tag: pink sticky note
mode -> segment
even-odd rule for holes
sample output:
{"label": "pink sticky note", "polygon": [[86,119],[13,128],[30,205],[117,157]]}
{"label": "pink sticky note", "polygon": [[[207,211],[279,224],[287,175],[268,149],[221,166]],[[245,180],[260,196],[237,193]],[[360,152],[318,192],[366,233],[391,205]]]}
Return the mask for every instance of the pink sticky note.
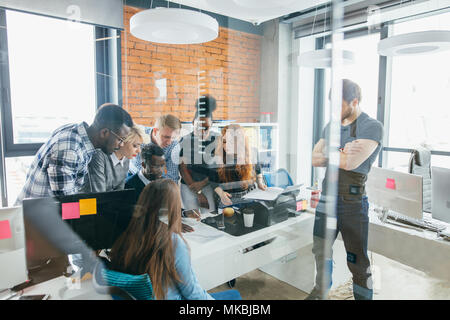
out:
{"label": "pink sticky note", "polygon": [[74,202],[70,203],[63,203],[62,206],[62,218],[63,220],[72,219],[79,219],[80,217],[80,211],[79,202]]}
{"label": "pink sticky note", "polygon": [[387,178],[386,183],[386,188],[395,190],[396,189],[395,180],[393,179]]}
{"label": "pink sticky note", "polygon": [[296,211],[300,211],[303,210],[303,201],[297,201],[296,204]]}
{"label": "pink sticky note", "polygon": [[2,220],[4,221],[0,221],[0,240],[12,238],[12,235],[9,220]]}

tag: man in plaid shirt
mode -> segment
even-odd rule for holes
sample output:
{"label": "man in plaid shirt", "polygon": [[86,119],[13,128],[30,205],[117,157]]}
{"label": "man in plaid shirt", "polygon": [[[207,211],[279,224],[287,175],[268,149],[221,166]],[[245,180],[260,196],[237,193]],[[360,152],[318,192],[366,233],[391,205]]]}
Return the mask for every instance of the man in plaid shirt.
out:
{"label": "man in plaid shirt", "polygon": [[28,172],[25,184],[14,205],[20,205],[25,198],[35,198],[74,194],[78,192],[84,181],[84,177],[88,172],[88,165],[96,148],[101,148],[106,154],[111,154],[122,146],[127,135],[133,125],[132,117],[123,109],[116,105],[107,103],[100,107],[91,126],[85,122],[65,125],[55,130],[50,138],[38,151]]}
{"label": "man in plaid shirt", "polygon": [[[177,139],[181,129],[181,123],[179,119],[171,114],[161,116],[156,120],[155,127],[146,129],[146,132],[151,136],[151,142],[157,145],[163,149],[166,162],[166,166],[167,172],[163,174],[163,178],[168,178],[178,183],[179,179],[179,160],[180,146]],[[141,170],[142,166],[142,161],[140,155],[138,155],[130,162],[129,175],[135,174]]]}

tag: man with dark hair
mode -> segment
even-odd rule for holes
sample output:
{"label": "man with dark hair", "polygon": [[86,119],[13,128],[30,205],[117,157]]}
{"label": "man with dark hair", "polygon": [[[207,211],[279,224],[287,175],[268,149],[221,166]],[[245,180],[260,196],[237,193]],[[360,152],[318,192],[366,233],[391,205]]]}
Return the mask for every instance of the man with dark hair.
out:
{"label": "man with dark hair", "polygon": [[125,189],[135,189],[136,195],[136,202],[140,194],[146,185],[155,180],[161,179],[166,170],[166,164],[164,154],[164,150],[156,144],[146,144],[143,148],[141,152],[142,164],[141,162],[142,167],[139,172],[133,175],[128,178],[125,183]]}
{"label": "man with dark hair", "polygon": [[24,198],[35,198],[74,194],[80,191],[83,184],[85,175],[88,174],[88,165],[96,148],[100,149],[109,155],[121,147],[133,124],[131,116],[123,109],[117,105],[107,103],[100,107],[91,126],[84,122],[77,124],[71,124],[65,125],[55,130],[48,141],[39,149],[28,172],[25,184],[16,201],[16,205],[20,205]]}
{"label": "man with dark hair", "polygon": [[[177,183],[179,182],[179,173],[178,169],[179,163],[179,145],[178,138],[181,127],[181,121],[173,115],[169,114],[165,114],[156,119],[155,126],[146,131],[149,135],[151,140],[150,144],[155,144],[162,148],[164,152],[166,163],[166,171],[163,176],[171,179]],[[141,168],[141,163],[142,163],[139,153],[130,163],[129,174],[132,175],[138,173]]]}
{"label": "man with dark hair", "polygon": [[197,102],[196,110],[193,121],[193,132],[183,137],[180,142],[181,147],[180,154],[180,161],[179,170],[182,178],[180,187],[182,198],[183,207],[186,211],[188,216],[198,217],[199,209],[204,208],[210,212],[215,210],[214,193],[209,183],[209,175],[207,165],[212,163],[213,158],[218,135],[210,130],[212,123],[212,114],[216,107],[216,100],[208,94],[199,98]]}
{"label": "man with dark hair", "polygon": [[[368,199],[365,193],[365,184],[369,171],[381,148],[383,133],[383,127],[380,122],[370,117],[362,111],[359,105],[361,101],[361,89],[357,84],[345,78],[342,84],[342,99],[340,147],[340,160],[337,180],[329,176],[329,170],[327,169],[322,187],[322,195],[316,209],[313,236],[313,252],[315,256],[317,272],[315,286],[307,299],[325,299],[332,284],[332,270],[333,266],[332,247],[339,232],[341,232],[347,255],[347,265],[353,276],[353,293],[355,299],[372,299],[373,295],[371,270],[370,263],[367,253],[368,233]],[[330,133],[330,123],[324,129],[322,137],[314,147],[312,155],[312,166],[317,167],[328,167],[328,154],[326,150]],[[327,201],[332,201],[336,195],[335,212],[327,212]],[[332,194],[328,183],[336,183],[337,194]]]}

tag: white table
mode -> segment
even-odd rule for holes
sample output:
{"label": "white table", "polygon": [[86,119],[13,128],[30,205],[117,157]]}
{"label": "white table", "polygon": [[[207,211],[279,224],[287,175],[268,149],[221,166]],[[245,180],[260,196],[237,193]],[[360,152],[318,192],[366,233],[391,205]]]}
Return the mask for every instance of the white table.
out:
{"label": "white table", "polygon": [[[310,213],[305,212],[297,217],[292,217],[287,220],[271,226],[237,237],[231,235],[200,222],[195,223],[189,222],[196,231],[192,233],[183,234],[191,249],[191,255],[193,268],[203,288],[208,290],[240,276],[284,257],[312,243],[312,228],[315,217]],[[254,246],[267,241],[271,242],[250,251]]]}
{"label": "white table", "polygon": [[[315,213],[311,211],[266,228],[238,237],[233,236],[202,223],[191,220],[183,220],[195,228],[195,232],[183,234],[191,249],[191,259],[194,270],[202,287],[208,290],[258,268],[279,279],[306,292],[313,288],[315,273],[314,258],[312,254],[312,233]],[[434,232],[409,228],[380,222],[375,213],[370,210],[369,237],[368,250],[374,252],[442,279],[450,279],[450,242],[440,239]],[[93,288],[90,280],[72,283],[70,279],[61,276],[26,289],[23,294],[50,294],[50,299],[110,299],[110,296],[97,294]],[[334,247],[334,260],[333,283],[334,287],[348,280],[350,276],[346,263],[345,250],[339,236]],[[268,244],[248,251],[251,247],[271,239]]]}
{"label": "white table", "polygon": [[[52,300],[111,300],[111,296],[98,294],[93,288],[91,278],[83,281],[79,281],[79,277],[75,276],[71,277],[60,276],[53,279],[25,288],[20,294],[23,295],[33,295],[50,294],[49,299]],[[18,295],[10,300],[19,300],[19,295]],[[0,300],[6,298],[1,296]]]}
{"label": "white table", "polygon": [[434,232],[407,226],[399,226],[389,223],[383,223],[378,219],[377,215],[374,211],[370,210],[369,218],[370,220],[368,249],[371,251],[424,272],[434,277],[442,279],[450,280],[450,241],[444,240]]}
{"label": "white table", "polygon": [[[369,218],[368,250],[424,272],[433,277],[450,281],[450,242],[438,237],[437,233],[431,231],[404,226],[399,226],[388,223],[382,223],[375,212],[370,208]],[[281,280],[305,292],[310,292],[314,284],[315,264],[312,252],[312,245],[299,249],[289,261],[278,260],[260,269]],[[347,267],[346,253],[341,236],[339,235],[333,247],[333,258],[335,262],[333,266],[333,288],[337,287],[352,277]],[[314,214],[314,209],[309,210]]]}
{"label": "white table", "polygon": [[[194,226],[195,232],[183,234],[191,249],[191,259],[193,268],[203,288],[208,290],[290,254],[295,251],[312,243],[312,228],[314,216],[306,212],[298,216],[266,228],[238,237],[233,236],[200,222],[189,219],[183,219],[184,222]],[[25,289],[23,294],[27,295],[42,294],[50,294],[50,299],[55,300],[69,299],[78,300],[92,300],[112,299],[107,295],[97,294],[92,286],[91,280],[79,281],[79,277],[73,277],[75,283],[69,278],[61,276]],[[252,247],[269,239],[270,243],[247,252]]]}

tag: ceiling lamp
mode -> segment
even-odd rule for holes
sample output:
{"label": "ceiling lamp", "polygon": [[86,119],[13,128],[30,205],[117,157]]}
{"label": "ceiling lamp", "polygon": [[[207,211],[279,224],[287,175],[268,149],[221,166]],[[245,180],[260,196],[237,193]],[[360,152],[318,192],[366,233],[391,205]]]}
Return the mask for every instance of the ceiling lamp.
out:
{"label": "ceiling lamp", "polygon": [[378,54],[385,56],[393,56],[417,54],[432,53],[450,49],[450,31],[440,30],[433,31],[429,31],[409,33],[392,36],[381,40],[378,44]]}
{"label": "ceiling lamp", "polygon": [[156,8],[144,10],[132,16],[130,20],[130,30],[132,35],[140,39],[153,42],[171,44],[194,44],[206,42],[213,40],[218,37],[218,24],[217,20],[206,14],[188,9],[159,7]]}
{"label": "ceiling lamp", "polygon": [[[315,50],[302,53],[298,58],[298,62],[299,66],[310,67],[319,69],[330,68],[332,63],[332,49],[318,49],[320,50]],[[343,50],[342,53],[343,64],[348,65],[354,63],[354,53],[347,50]]]}
{"label": "ceiling lamp", "polygon": [[248,19],[252,19],[256,20],[268,16],[272,16],[280,11],[280,12],[290,6],[298,0],[206,0],[209,5],[214,8],[223,12],[229,12],[232,14],[237,14],[240,16],[244,16]]}

